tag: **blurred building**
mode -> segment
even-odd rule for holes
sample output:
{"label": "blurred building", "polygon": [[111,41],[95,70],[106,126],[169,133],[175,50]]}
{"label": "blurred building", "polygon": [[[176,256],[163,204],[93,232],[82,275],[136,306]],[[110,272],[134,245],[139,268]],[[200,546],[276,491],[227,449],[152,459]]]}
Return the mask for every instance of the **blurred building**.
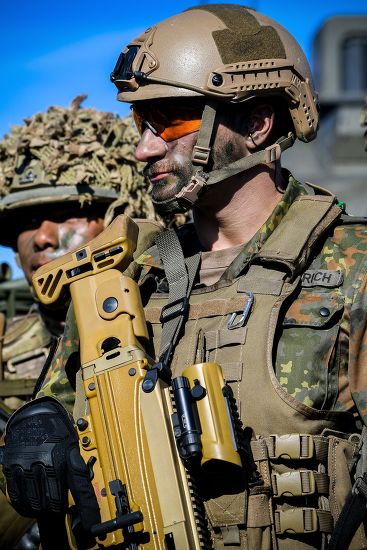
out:
{"label": "blurred building", "polygon": [[310,144],[297,143],[290,151],[285,153],[285,166],[289,167],[297,178],[326,187],[337,194],[338,198],[347,203],[347,212],[351,214],[367,216],[367,154],[363,137],[364,131],[360,125],[361,113],[367,91],[367,15],[365,16],[339,16],[328,19],[316,34],[313,46],[313,71],[315,79],[315,86],[319,93],[321,108],[320,130],[317,139]]}

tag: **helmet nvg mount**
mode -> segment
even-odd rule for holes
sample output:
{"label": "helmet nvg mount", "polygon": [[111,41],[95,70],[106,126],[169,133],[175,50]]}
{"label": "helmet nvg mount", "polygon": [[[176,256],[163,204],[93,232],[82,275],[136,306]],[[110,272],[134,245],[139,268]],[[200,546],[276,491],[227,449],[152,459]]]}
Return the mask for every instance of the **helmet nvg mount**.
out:
{"label": "helmet nvg mount", "polygon": [[[134,103],[139,101],[169,98],[201,97],[206,100],[197,142],[193,152],[192,161],[198,168],[192,179],[176,198],[182,208],[190,208],[203,188],[262,163],[269,163],[279,159],[282,151],[291,146],[296,138],[306,142],[315,138],[318,126],[318,107],[309,66],[302,49],[288,31],[272,19],[249,8],[230,4],[214,4],[194,7],[154,25],[130,43],[120,55],[111,76],[119,92],[117,98],[121,101]],[[272,145],[222,169],[210,172],[204,171],[209,161],[215,115],[218,103],[238,104],[260,96],[283,98],[293,121],[288,134]]]}
{"label": "helmet nvg mount", "polygon": [[134,151],[139,138],[130,116],[122,120],[115,114],[80,107],[86,96],[82,95],[74,99],[69,108],[51,107],[44,113],[39,113],[25,120],[23,126],[14,126],[11,131],[0,143],[0,244],[13,244],[17,217],[26,216],[37,208],[46,207],[56,203],[74,202],[81,205],[101,205],[110,209],[116,204],[121,210],[137,217],[154,217],[154,211],[146,191],[148,185],[143,174],[143,164],[136,161]]}

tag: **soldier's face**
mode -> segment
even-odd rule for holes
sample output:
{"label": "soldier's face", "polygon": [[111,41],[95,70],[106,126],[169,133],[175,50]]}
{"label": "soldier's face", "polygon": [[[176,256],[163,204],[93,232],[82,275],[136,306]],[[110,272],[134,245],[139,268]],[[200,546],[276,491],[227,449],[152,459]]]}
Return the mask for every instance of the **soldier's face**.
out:
{"label": "soldier's face", "polygon": [[33,275],[39,267],[69,252],[78,248],[99,234],[103,229],[103,217],[97,212],[89,212],[87,216],[79,207],[72,209],[65,208],[51,209],[47,216],[44,214],[25,220],[17,238],[17,250],[20,263],[26,278],[30,284]]}
{"label": "soldier's face", "polygon": [[194,168],[191,162],[191,155],[193,147],[196,141],[197,132],[182,137],[168,143],[158,136],[154,135],[151,130],[146,129],[143,133],[135,154],[137,159],[147,163],[145,172],[152,186],[151,190],[151,194],[153,201],[163,201],[174,197],[187,183],[193,174]]}
{"label": "soldier's face", "polygon": [[[151,194],[153,201],[157,202],[172,199],[187,184],[197,168],[191,162],[192,152],[197,140],[197,131],[168,142],[154,132],[154,128],[145,127],[135,153],[136,159],[146,163],[145,172],[152,185]],[[214,130],[215,140],[212,148],[210,169],[218,169],[248,154],[242,134],[230,129],[219,116]]]}

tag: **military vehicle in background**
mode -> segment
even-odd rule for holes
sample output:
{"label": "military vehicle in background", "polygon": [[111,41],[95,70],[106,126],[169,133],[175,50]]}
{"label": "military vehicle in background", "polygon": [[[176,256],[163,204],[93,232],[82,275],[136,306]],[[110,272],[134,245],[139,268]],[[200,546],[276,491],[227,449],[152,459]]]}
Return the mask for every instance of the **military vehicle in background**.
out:
{"label": "military vehicle in background", "polygon": [[5,262],[0,262],[0,312],[5,314],[7,318],[11,318],[17,315],[23,315],[27,313],[34,302],[29,286],[24,278],[20,279],[12,280],[12,270],[10,265]]}
{"label": "military vehicle in background", "polygon": [[354,215],[367,216],[367,154],[365,150],[364,132],[360,124],[362,111],[367,90],[367,14],[359,16],[337,16],[326,20],[315,36],[313,46],[313,72],[315,79],[315,86],[319,93],[320,103],[320,131],[315,141],[306,145],[299,141],[289,150],[284,153],[284,165],[292,171],[297,179],[309,181],[327,188],[336,194],[340,200],[346,202],[347,213]]}

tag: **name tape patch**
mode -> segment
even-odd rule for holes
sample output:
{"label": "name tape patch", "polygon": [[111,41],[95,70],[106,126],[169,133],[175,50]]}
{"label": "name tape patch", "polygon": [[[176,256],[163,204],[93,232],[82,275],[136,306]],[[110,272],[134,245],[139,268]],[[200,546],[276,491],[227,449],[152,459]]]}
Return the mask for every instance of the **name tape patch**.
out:
{"label": "name tape patch", "polygon": [[302,287],[311,287],[315,286],[330,287],[336,287],[340,286],[343,282],[343,274],[340,270],[335,271],[331,270],[308,270],[302,275],[301,279]]}

